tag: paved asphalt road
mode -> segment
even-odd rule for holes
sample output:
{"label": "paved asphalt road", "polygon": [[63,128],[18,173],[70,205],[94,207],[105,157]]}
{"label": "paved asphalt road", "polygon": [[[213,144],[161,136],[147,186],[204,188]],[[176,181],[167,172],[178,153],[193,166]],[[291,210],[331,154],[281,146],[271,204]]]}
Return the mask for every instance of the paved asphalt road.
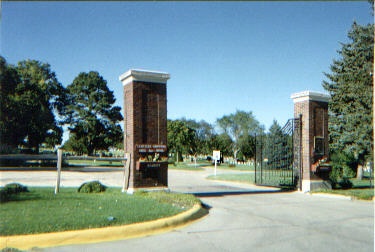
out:
{"label": "paved asphalt road", "polygon": [[[265,188],[233,183],[226,183],[206,180],[205,177],[213,172],[211,169],[199,172],[169,170],[169,184],[172,191],[196,193],[206,205],[210,207],[209,215],[183,228],[174,230],[168,233],[146,237],[105,243],[57,247],[41,250],[50,252],[71,251],[194,251],[363,251],[374,252],[374,202],[354,201],[342,198],[322,196],[313,196],[297,192],[287,193],[280,192],[272,188]],[[79,186],[81,182],[93,179],[100,179],[105,184],[121,186],[121,174],[118,170],[109,173],[97,172],[64,172],[62,176],[63,186]],[[55,172],[27,172],[0,172],[0,186],[13,180],[30,185],[55,185]],[[218,173],[225,172],[219,169]]]}

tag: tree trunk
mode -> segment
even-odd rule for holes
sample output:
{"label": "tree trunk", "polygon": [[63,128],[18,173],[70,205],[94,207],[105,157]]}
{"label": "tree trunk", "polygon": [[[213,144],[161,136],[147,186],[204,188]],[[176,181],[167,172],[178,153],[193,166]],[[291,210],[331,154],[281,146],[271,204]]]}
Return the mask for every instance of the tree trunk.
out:
{"label": "tree trunk", "polygon": [[237,154],[239,151],[239,149],[234,149],[233,152],[234,156],[235,164],[237,164]]}
{"label": "tree trunk", "polygon": [[358,164],[357,169],[357,177],[356,177],[358,180],[362,180],[363,178],[363,166],[362,164]]}
{"label": "tree trunk", "polygon": [[179,163],[179,153],[180,152],[176,151],[176,163]]}
{"label": "tree trunk", "polygon": [[35,147],[35,154],[39,154],[39,145],[38,143]]}
{"label": "tree trunk", "polygon": [[87,149],[88,153],[86,154],[89,156],[93,156],[94,152],[94,149],[90,146],[88,146]]}

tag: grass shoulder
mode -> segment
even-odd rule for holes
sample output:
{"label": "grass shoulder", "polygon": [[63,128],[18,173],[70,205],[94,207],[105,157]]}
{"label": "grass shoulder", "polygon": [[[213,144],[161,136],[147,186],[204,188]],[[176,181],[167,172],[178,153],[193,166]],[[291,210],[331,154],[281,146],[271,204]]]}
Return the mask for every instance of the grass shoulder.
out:
{"label": "grass shoulder", "polygon": [[354,178],[350,179],[351,184],[352,188],[343,188],[339,187],[331,190],[323,189],[315,192],[321,193],[338,194],[338,195],[349,196],[355,199],[364,200],[372,200],[374,197],[374,181],[369,179],[369,177],[367,177],[361,180]]}
{"label": "grass shoulder", "polygon": [[206,164],[198,163],[197,164],[193,163],[180,162],[178,163],[172,163],[168,164],[168,169],[176,170],[193,171],[203,171],[206,166]]}
{"label": "grass shoulder", "polygon": [[254,184],[254,174],[252,173],[235,173],[231,174],[225,174],[211,175],[206,178],[210,180],[215,180],[226,181],[243,183],[250,184]]}
{"label": "grass shoulder", "polygon": [[235,171],[254,171],[254,167],[253,165],[241,164],[232,164],[224,163],[217,166],[218,170],[219,169]]}
{"label": "grass shoulder", "polygon": [[[212,162],[199,160],[195,163],[194,161],[190,162],[178,162],[170,163],[168,167],[169,169],[182,170],[198,171],[202,171],[206,168],[210,169],[214,169],[214,164],[213,166]],[[227,163],[217,164],[217,169],[225,170],[238,171],[254,171],[254,166],[245,164],[238,164],[236,165]]]}
{"label": "grass shoulder", "polygon": [[355,199],[364,200],[372,200],[374,197],[374,189],[368,188],[362,188],[358,189],[354,188],[355,189],[335,189],[333,190],[323,189],[312,192],[315,193],[320,193],[333,194],[347,196],[351,197]]}
{"label": "grass shoulder", "polygon": [[[348,196],[361,200],[372,200],[374,197],[374,188],[371,188],[370,182],[368,179],[360,180],[352,179],[353,188],[347,189],[333,189],[331,190],[323,189],[312,192],[315,193],[321,193],[334,194]],[[212,180],[217,180],[235,182],[250,184],[254,184],[254,173],[234,173],[232,174],[225,174],[211,175],[206,178]]]}
{"label": "grass shoulder", "polygon": [[191,208],[200,201],[192,195],[161,192],[138,192],[133,195],[129,195],[120,192],[120,188],[108,188],[104,193],[78,193],[76,188],[62,188],[59,194],[55,195],[52,188],[45,188],[31,187],[28,192],[21,193],[10,201],[0,204],[0,213],[1,217],[0,228],[0,235],[5,236],[54,232],[123,225],[153,220],[175,215]]}

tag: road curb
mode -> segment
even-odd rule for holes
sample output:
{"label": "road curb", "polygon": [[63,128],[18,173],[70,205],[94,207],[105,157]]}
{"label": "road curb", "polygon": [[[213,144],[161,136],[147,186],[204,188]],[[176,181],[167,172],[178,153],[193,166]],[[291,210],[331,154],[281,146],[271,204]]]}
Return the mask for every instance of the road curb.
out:
{"label": "road curb", "polygon": [[196,204],[190,209],[174,216],[146,222],[120,226],[71,231],[47,233],[31,235],[7,236],[0,236],[0,249],[9,248],[15,248],[23,250],[29,250],[33,248],[39,248],[54,247],[66,245],[72,245],[94,243],[104,242],[134,238],[170,231],[170,230],[184,226],[204,216],[208,213],[207,209],[203,208],[201,204]]}

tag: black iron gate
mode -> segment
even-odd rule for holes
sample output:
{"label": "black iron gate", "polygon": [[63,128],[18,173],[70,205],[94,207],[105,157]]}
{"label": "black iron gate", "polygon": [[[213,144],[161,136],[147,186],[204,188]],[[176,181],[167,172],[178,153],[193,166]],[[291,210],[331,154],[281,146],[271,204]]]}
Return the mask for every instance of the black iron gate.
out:
{"label": "black iron gate", "polygon": [[273,131],[265,135],[260,135],[256,136],[255,175],[255,183],[259,185],[273,186],[290,189],[300,188],[301,184],[300,182],[301,164],[301,118],[297,118],[289,119],[283,128],[279,129],[273,129]]}

